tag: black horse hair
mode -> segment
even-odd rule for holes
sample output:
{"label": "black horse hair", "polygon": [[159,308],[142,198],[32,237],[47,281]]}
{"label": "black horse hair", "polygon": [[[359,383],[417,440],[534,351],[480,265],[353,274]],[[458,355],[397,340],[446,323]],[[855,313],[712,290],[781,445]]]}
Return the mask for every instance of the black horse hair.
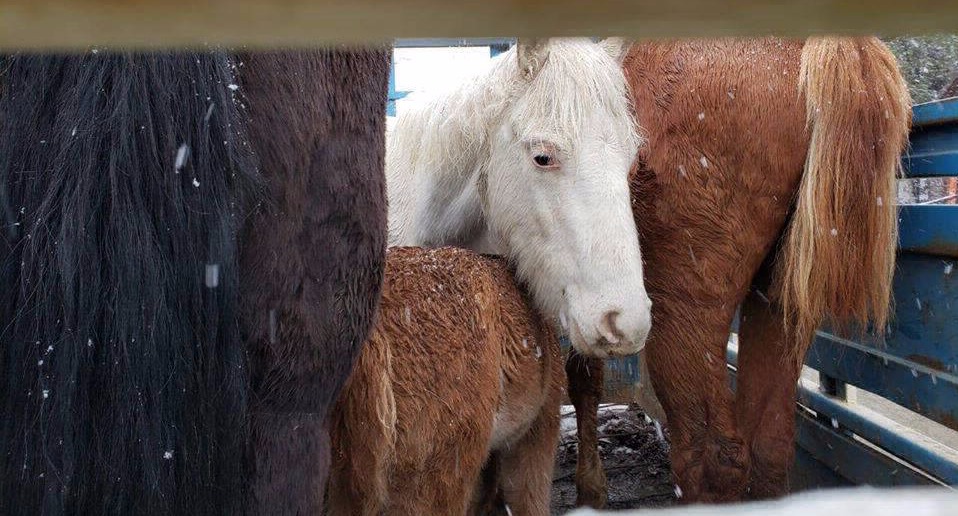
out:
{"label": "black horse hair", "polygon": [[233,64],[225,52],[137,53],[102,51],[70,55],[13,54],[0,57],[0,372],[0,514],[234,514],[242,512],[248,456],[248,372],[239,326],[237,234],[259,180],[255,160],[244,135],[245,113],[234,82]]}

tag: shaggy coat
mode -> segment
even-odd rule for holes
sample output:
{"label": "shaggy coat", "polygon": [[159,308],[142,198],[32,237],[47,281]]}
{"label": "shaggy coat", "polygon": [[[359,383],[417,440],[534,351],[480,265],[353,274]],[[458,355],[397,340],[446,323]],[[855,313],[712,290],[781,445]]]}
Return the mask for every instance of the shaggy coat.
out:
{"label": "shaggy coat", "polygon": [[498,489],[514,514],[548,515],[564,378],[558,341],[550,325],[541,320],[502,259],[484,257],[462,249],[392,248],[387,255],[386,277],[378,322],[334,411],[332,431],[334,454],[329,492],[331,513],[346,515],[404,514],[464,514],[474,498],[483,502],[497,487],[478,489],[482,467],[489,459],[491,470],[498,473]]}

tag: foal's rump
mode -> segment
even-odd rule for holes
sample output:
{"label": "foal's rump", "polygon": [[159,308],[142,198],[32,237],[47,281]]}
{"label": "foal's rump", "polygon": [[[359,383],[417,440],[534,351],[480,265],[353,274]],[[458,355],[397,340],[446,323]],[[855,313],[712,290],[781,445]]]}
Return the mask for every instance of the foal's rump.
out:
{"label": "foal's rump", "polygon": [[145,54],[95,52],[68,56],[15,55],[6,57],[0,75],[0,215],[3,219],[0,321],[0,513],[41,513],[236,513],[241,502],[245,438],[246,371],[237,318],[236,232],[244,193],[256,178],[239,129],[244,125],[233,99],[231,63],[223,53]]}
{"label": "foal's rump", "polygon": [[[503,261],[459,249],[392,248],[387,255],[386,278],[377,324],[332,415],[333,464],[329,489],[330,510],[335,514],[463,514],[479,481],[479,473],[494,444],[518,445],[544,412],[557,414],[562,377],[557,341],[548,326],[540,323]],[[553,451],[555,439],[541,438]]]}

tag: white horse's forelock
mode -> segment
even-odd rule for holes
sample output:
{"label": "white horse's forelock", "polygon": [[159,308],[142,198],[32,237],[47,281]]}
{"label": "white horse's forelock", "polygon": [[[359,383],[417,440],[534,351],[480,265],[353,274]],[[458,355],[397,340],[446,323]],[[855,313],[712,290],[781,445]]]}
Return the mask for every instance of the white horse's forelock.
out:
{"label": "white horse's forelock", "polygon": [[[547,122],[549,131],[557,129],[560,133],[552,136],[561,139],[577,141],[584,116],[600,107],[615,115],[612,119],[621,126],[615,128],[629,134],[633,146],[639,143],[628,109],[628,89],[622,69],[617,62],[598,45],[588,45],[582,40],[550,39],[548,56],[543,66],[527,87],[523,96],[515,105],[511,115],[517,126],[522,127],[522,121]],[[531,137],[544,128],[528,125],[525,134],[519,134],[520,139]],[[508,60],[515,65],[515,58]]]}

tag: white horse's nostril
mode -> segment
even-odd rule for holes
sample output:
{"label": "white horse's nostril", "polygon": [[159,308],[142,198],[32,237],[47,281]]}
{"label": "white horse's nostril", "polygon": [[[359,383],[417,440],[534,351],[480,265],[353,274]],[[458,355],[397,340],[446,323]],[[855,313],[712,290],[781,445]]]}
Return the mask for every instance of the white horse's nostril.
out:
{"label": "white horse's nostril", "polygon": [[605,313],[602,318],[599,329],[602,336],[611,344],[618,344],[625,337],[617,325],[617,320],[620,314],[620,312],[616,310],[612,310]]}

